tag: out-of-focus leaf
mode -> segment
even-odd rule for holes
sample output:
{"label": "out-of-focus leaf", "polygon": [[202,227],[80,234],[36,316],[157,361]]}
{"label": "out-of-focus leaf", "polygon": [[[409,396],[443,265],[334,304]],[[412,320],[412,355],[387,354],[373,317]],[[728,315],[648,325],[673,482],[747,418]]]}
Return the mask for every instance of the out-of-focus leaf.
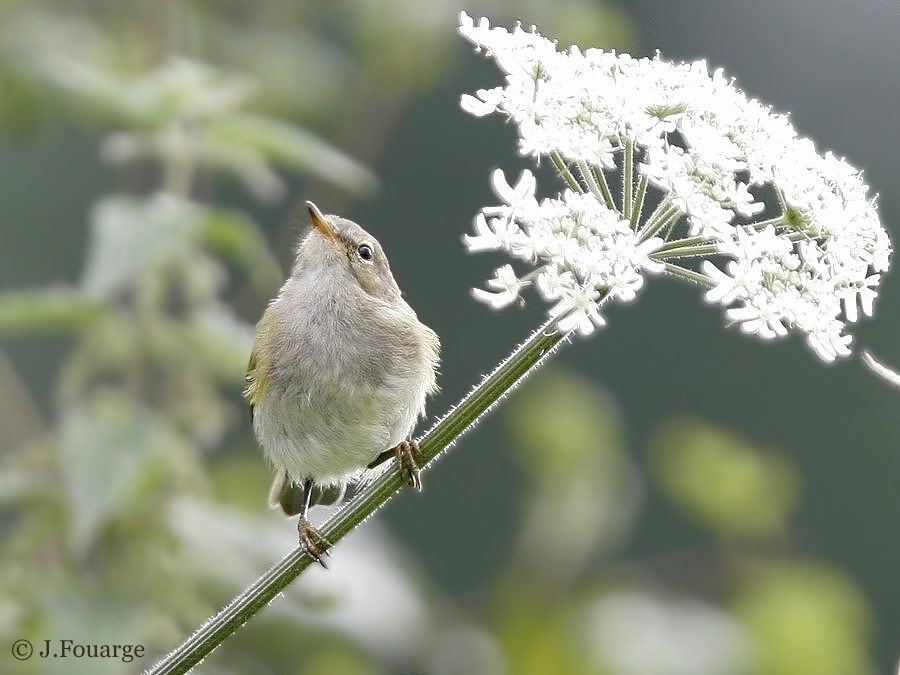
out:
{"label": "out-of-focus leaf", "polygon": [[[48,624],[42,627],[48,635],[61,636],[78,644],[119,645],[146,644],[146,633],[141,635],[141,623],[142,613],[135,611],[132,598],[123,597],[113,589],[104,588],[102,593],[97,592],[83,581],[73,576],[66,587],[56,588],[46,594],[43,610]],[[120,646],[118,658],[74,658],[46,659],[50,667],[42,667],[40,672],[55,675],[128,675],[150,665],[147,655],[129,660],[121,658],[122,650]],[[42,634],[34,644],[42,644]],[[58,643],[50,648],[58,651]]]}
{"label": "out-of-focus leaf", "polygon": [[174,369],[180,364],[187,368],[201,368],[205,373],[227,381],[242,381],[245,373],[253,339],[253,326],[236,318],[228,309],[223,306],[215,309],[210,309],[191,322],[174,322],[158,323],[150,336],[155,355]]}
{"label": "out-of-focus leaf", "polygon": [[752,581],[744,586],[736,600],[736,612],[755,639],[759,672],[768,675],[840,675],[850,673],[860,675],[875,672],[868,658],[868,636],[871,626],[870,611],[860,592],[845,575],[822,565],[791,563],[772,563],[765,566]]}
{"label": "out-of-focus leaf", "polygon": [[737,437],[703,424],[683,421],[669,424],[656,434],[653,444],[656,473],[672,498],[720,534],[738,536],[759,536],[782,532],[798,495],[798,479],[792,466],[785,458],[759,450]]}
{"label": "out-of-focus leaf", "polygon": [[62,89],[78,97],[97,111],[102,111],[130,124],[151,127],[162,127],[183,120],[193,121],[226,113],[244,103],[254,88],[250,78],[221,72],[205,64],[185,58],[173,59],[156,69],[145,73],[129,75],[114,70],[114,64],[76,59],[65,53],[51,52],[43,56],[45,77]]}
{"label": "out-of-focus leaf", "polygon": [[738,621],[722,610],[698,599],[661,594],[647,590],[616,589],[605,594],[586,608],[585,616],[578,623],[587,650],[599,664],[607,666],[601,671],[621,675],[748,675],[753,663],[753,645],[750,637]]}
{"label": "out-of-focus leaf", "polygon": [[234,114],[221,117],[211,122],[210,133],[220,141],[246,147],[261,153],[277,164],[307,172],[357,194],[371,193],[377,186],[377,180],[372,172],[339,150],[304,129],[273,119],[252,115]]}
{"label": "out-of-focus leaf", "polygon": [[552,482],[584,470],[588,463],[602,468],[606,462],[617,462],[620,455],[619,425],[611,400],[596,387],[587,381],[553,367],[543,370],[541,378],[526,384],[507,414],[513,432],[517,441],[518,456],[526,467],[537,479]]}
{"label": "out-of-focus leaf", "polygon": [[528,568],[529,574],[554,587],[566,584],[577,576],[592,555],[600,548],[608,550],[618,543],[637,513],[641,493],[638,473],[621,449],[619,423],[611,402],[599,389],[588,382],[559,368],[550,367],[538,378],[524,385],[523,390],[506,411],[516,442],[516,454],[536,484],[527,491],[530,496],[520,539],[517,561]]}
{"label": "out-of-focus leaf", "polygon": [[548,601],[546,597],[531,592],[532,588],[525,584],[511,587],[494,607],[495,631],[508,660],[507,672],[519,675],[544,675],[548,673],[564,673],[568,675],[595,674],[597,669],[587,663],[580,648],[575,607],[564,602]]}
{"label": "out-of-focus leaf", "polygon": [[50,288],[45,289],[11,292],[0,294],[0,332],[63,331],[75,330],[91,325],[103,316],[106,309],[103,304],[73,289]]}
{"label": "out-of-focus leaf", "polygon": [[259,83],[258,95],[253,101],[269,113],[288,119],[322,119],[330,112],[337,111],[357,89],[362,79],[360,64],[326,36],[315,30],[315,25],[286,22],[270,21],[263,24],[251,23],[238,26],[220,16],[210,16],[205,42],[222,55],[225,62],[235,64],[243,71],[252,73]]}
{"label": "out-of-focus leaf", "polygon": [[96,206],[91,218],[91,237],[82,288],[90,297],[107,298],[127,289],[148,267],[192,237],[196,231],[200,211],[195,205],[163,195],[142,199],[118,195],[105,198]]}
{"label": "out-of-focus leaf", "polygon": [[268,295],[281,284],[283,274],[279,263],[271,253],[265,239],[257,227],[249,218],[238,212],[219,209],[209,211],[201,222],[199,235],[202,242],[215,252],[241,266],[247,273],[255,289],[262,294]]}
{"label": "out-of-focus leaf", "polygon": [[0,504],[6,504],[13,503],[25,496],[29,496],[38,492],[42,486],[38,480],[32,475],[23,471],[11,469],[0,469]]}
{"label": "out-of-focus leaf", "polygon": [[60,468],[67,500],[67,515],[72,521],[68,531],[71,543],[76,551],[86,550],[108,521],[121,509],[126,507],[145,474],[163,453],[191,453],[184,441],[162,419],[123,396],[102,393],[78,407],[69,408],[61,421],[60,434],[61,441]]}
{"label": "out-of-focus leaf", "polygon": [[[422,653],[435,640],[435,618],[415,581],[412,569],[389,533],[376,522],[372,521],[340,542],[344,554],[329,561],[329,570],[311,570],[305,574],[303,584],[296,584],[285,590],[283,599],[271,606],[270,619],[280,618],[295,626],[312,627],[317,631],[329,630],[346,636],[372,653],[397,662]],[[183,572],[225,585],[230,590],[237,591],[262,568],[297,546],[296,528],[271,512],[255,516],[228,506],[191,499],[173,501],[169,515],[169,525],[184,547],[187,566]]]}
{"label": "out-of-focus leaf", "polygon": [[10,128],[15,135],[24,136],[36,130],[47,114],[38,94],[30,84],[14,73],[8,72],[0,72],[0,125]]}

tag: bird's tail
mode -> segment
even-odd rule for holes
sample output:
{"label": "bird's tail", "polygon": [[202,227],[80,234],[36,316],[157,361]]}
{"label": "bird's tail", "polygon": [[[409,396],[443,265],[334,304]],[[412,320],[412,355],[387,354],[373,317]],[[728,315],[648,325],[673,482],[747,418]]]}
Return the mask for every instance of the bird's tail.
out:
{"label": "bird's tail", "polygon": [[[279,470],[276,474],[269,494],[268,503],[271,508],[279,508],[286,516],[290,517],[299,514],[303,511],[303,486],[289,479],[285,470]],[[342,481],[335,484],[314,485],[310,499],[310,505],[332,505],[340,502],[344,497],[346,489],[346,482]]]}

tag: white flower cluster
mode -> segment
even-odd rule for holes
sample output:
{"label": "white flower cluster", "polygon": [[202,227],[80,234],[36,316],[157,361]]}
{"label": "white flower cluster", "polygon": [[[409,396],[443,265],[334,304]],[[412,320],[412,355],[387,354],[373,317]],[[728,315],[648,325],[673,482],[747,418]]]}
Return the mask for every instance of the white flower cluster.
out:
{"label": "white flower cluster", "polygon": [[648,257],[663,241],[654,237],[640,243],[638,236],[621,214],[606,207],[591,194],[567,190],[558,198],[539,201],[535,197],[536,181],[531,171],[524,171],[515,187],[508,184],[502,171],[498,169],[493,173],[493,188],[505,204],[486,208],[475,219],[475,236],[465,235],[464,240],[469,252],[503,249],[514,257],[532,263],[537,268],[520,280],[510,264],[499,268],[488,284],[492,291],[474,290],[474,296],[498,310],[516,300],[522,287],[533,281],[543,299],[555,303],[550,312],[552,316],[560,317],[559,328],[566,332],[575,329],[585,335],[605,323],[598,311],[601,295],[625,301],[633,300],[643,284],[643,272],[661,272],[664,266]]}
{"label": "white flower cluster", "polygon": [[[476,219],[476,236],[465,238],[470,250],[500,249],[537,267],[520,280],[509,265],[500,269],[488,286],[495,292],[478,291],[475,295],[498,307],[512,300],[532,277],[542,297],[555,304],[551,314],[564,317],[560,328],[590,329],[587,319],[600,326],[597,301],[609,296],[628,301],[641,286],[641,273],[658,271],[665,257],[667,273],[683,269],[671,264],[683,240],[685,257],[699,254],[687,244],[703,245],[706,259],[689,278],[709,285],[707,300],[731,307],[726,315],[746,332],[768,339],[799,330],[819,357],[826,361],[848,354],[850,337],[843,334],[845,323],[857,320],[858,309],[870,316],[880,274],[888,268],[890,243],[860,173],[842,159],[817,153],[811,141],[798,137],[787,117],[744,95],[719,69],[710,74],[705,61],[679,64],[594,49],[557,51],[555,43],[531,30],[496,28],[461,13],[459,32],[496,61],[505,74],[505,85],[462,97],[462,108],[477,116],[500,112],[516,124],[522,156],[553,158],[595,176],[616,168],[616,156],[628,154],[625,167],[637,156],[637,179],[661,192],[664,207],[686,222],[687,239],[670,240],[676,220],[671,220],[663,241],[635,218],[626,218],[594,185],[537,203],[533,176],[526,173],[514,189],[496,173],[493,186],[506,205],[486,208]],[[749,222],[766,208],[763,195],[776,196],[782,213],[769,221]],[[666,254],[653,252],[665,243]],[[633,204],[622,204],[624,214]]]}

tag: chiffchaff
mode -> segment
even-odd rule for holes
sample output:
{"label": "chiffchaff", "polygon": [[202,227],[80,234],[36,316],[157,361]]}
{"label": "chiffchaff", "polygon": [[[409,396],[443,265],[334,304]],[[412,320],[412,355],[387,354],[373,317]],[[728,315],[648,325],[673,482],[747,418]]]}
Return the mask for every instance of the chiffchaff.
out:
{"label": "chiffchaff", "polygon": [[418,448],[409,438],[418,417],[423,414],[426,396],[436,390],[436,370],[439,358],[439,339],[435,332],[420,322],[412,308],[404,301],[379,242],[354,222],[332,215],[324,216],[312,202],[306,202],[313,228],[299,245],[292,272],[259,321],[246,379],[246,392],[254,430],[265,455],[276,471],[269,502],[289,516],[299,514],[298,530],[301,544],[323,566],[322,556],[331,544],[308,522],[309,506],[339,502],[348,481],[394,456],[411,487],[422,489],[415,458]]}

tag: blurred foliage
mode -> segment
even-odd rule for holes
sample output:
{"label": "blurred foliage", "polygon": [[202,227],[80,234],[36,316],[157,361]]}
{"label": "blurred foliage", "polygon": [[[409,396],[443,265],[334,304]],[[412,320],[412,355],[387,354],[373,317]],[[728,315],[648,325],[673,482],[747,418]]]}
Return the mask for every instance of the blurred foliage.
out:
{"label": "blurred foliage", "polygon": [[[292,528],[263,509],[269,473],[250,439],[238,394],[252,334],[249,318],[234,308],[239,297],[259,308],[278,288],[282,271],[252,213],[220,204],[212,185],[229,180],[259,202],[281,201],[295,172],[333,185],[347,200],[378,188],[369,169],[405,105],[453,72],[457,5],[443,1],[282,3],[85,0],[0,0],[0,133],[11,139],[52,126],[83,125],[102,132],[101,155],[115,167],[116,186],[87,213],[88,243],[79,283],[0,293],[0,334],[28,339],[47,331],[69,336],[69,349],[56,379],[54,412],[47,421],[0,357],[0,422],[22,426],[3,433],[0,461],[0,643],[61,637],[88,642],[140,642],[153,657],[169,648],[297,543]],[[647,475],[629,455],[617,409],[599,387],[565,371],[546,368],[505,404],[511,470],[524,484],[509,558],[485,591],[472,599],[447,594],[377,520],[342,542],[327,571],[313,569],[203,663],[198,673],[589,673],[633,675],[863,674],[869,672],[867,603],[850,578],[791,549],[791,517],[802,485],[791,463],[723,430],[682,420],[660,428]],[[645,492],[658,484],[686,514],[711,528],[713,538],[687,553],[695,572],[716,583],[678,583],[678,561],[644,559],[628,548]],[[484,0],[467,9],[540,24],[566,41],[618,46],[630,42],[633,30],[622,12],[606,3]],[[13,661],[6,646],[0,649],[0,672],[126,673],[137,668],[117,661]],[[354,147],[352,159],[337,147]]]}
{"label": "blurred foliage", "polygon": [[786,530],[788,517],[798,497],[798,477],[786,458],[757,450],[740,438],[701,423],[680,421],[661,428],[654,444],[656,474],[674,500],[721,535],[742,536],[760,536],[777,534]]}
{"label": "blurred foliage", "polygon": [[840,673],[867,673],[873,670],[868,657],[868,637],[871,626],[871,619],[867,604],[860,592],[847,576],[822,564],[799,561],[768,562],[754,571],[740,588],[735,601],[735,611],[748,628],[756,643],[760,671],[772,675],[836,675]]}

